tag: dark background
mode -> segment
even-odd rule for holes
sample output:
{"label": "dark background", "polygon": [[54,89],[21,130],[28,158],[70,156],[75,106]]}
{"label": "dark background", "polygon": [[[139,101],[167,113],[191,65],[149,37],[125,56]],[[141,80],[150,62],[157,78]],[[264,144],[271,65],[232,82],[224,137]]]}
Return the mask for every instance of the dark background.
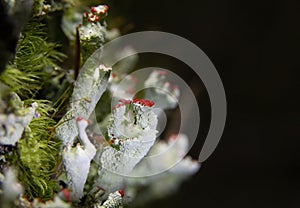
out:
{"label": "dark background", "polygon": [[[299,129],[300,125],[298,80],[299,79],[300,19],[300,3],[296,0],[264,0],[260,1],[218,0],[152,1],[130,0],[128,1],[106,1],[111,7],[110,11],[114,16],[122,15],[126,16],[128,25],[124,24],[124,28],[130,32],[148,30],[159,30],[176,34],[186,38],[200,47],[208,56],[215,66],[223,82],[227,96],[228,114],[225,130],[218,147],[210,158],[204,162],[199,172],[190,180],[182,185],[178,193],[165,199],[153,202],[146,207],[196,207],[222,207],[300,207],[299,152]],[[199,144],[195,145],[191,151],[191,155],[197,157],[199,152],[209,124],[209,110],[207,98],[207,93],[197,94],[203,123],[199,136]],[[199,82],[199,89],[201,86],[200,80],[195,80],[191,69],[189,77],[185,68],[180,68],[176,65],[168,64],[168,70],[172,67],[175,72],[183,76],[187,82],[192,83]]]}
{"label": "dark background", "polygon": [[[158,30],[176,34],[189,40],[201,48],[207,55],[215,66],[223,82],[227,96],[228,112],[226,125],[223,135],[217,148],[211,156],[203,163],[199,172],[188,181],[182,185],[179,192],[165,199],[155,201],[145,207],[206,207],[244,207],[271,207],[300,208],[300,152],[299,129],[300,125],[299,98],[299,89],[298,84],[300,64],[299,50],[300,46],[300,5],[299,0],[254,0],[250,1],[232,0],[190,0],[180,1],[164,0],[160,1],[130,0],[104,0],[110,7],[110,15],[115,22],[109,22],[121,27],[123,33],[148,30]],[[209,100],[202,84],[188,67],[168,57],[160,57],[153,55],[149,55],[151,59],[156,61],[147,66],[158,65],[167,69],[172,69],[189,83],[197,95],[201,114],[201,125],[198,139],[190,153],[193,157],[197,158],[209,126],[210,115]],[[1,35],[7,32],[8,25],[1,25]],[[1,59],[5,59],[0,50]],[[16,41],[10,39],[4,41]]]}

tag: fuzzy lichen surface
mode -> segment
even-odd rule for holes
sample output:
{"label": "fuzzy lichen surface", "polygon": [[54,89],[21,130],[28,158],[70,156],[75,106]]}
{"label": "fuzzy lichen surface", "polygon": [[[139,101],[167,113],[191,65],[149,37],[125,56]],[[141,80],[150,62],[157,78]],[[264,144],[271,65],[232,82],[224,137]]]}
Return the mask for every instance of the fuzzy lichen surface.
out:
{"label": "fuzzy lichen surface", "polygon": [[103,93],[106,89],[110,72],[110,70],[106,71],[97,66],[97,59],[99,52],[96,51],[94,55],[90,57],[81,70],[77,79],[75,85],[71,98],[70,109],[61,120],[59,125],[56,129],[56,134],[62,141],[64,145],[73,144],[74,139],[78,134],[78,130],[76,126],[76,122],[75,118],[79,117],[83,117],[87,120],[91,114],[94,110],[99,100]]}
{"label": "fuzzy lichen surface", "polygon": [[[109,145],[103,148],[99,163],[101,164],[98,173],[99,178],[95,184],[105,189],[108,193],[116,190],[122,188],[123,177],[128,175],[137,164],[148,152],[154,143],[156,138],[157,115],[154,113],[151,101],[138,102],[124,100],[114,108],[111,124],[108,127],[108,131],[107,133]],[[150,102],[151,106],[148,105]]]}
{"label": "fuzzy lichen surface", "polygon": [[88,125],[88,121],[81,117],[76,118],[79,135],[80,144],[78,142],[75,148],[71,148],[70,144],[66,146],[62,154],[63,158],[63,161],[66,171],[67,180],[68,186],[71,190],[71,195],[72,201],[78,201],[84,196],[83,191],[88,175],[90,167],[90,162],[94,157],[96,153],[96,149],[92,143],[90,142],[88,137],[85,131]]}

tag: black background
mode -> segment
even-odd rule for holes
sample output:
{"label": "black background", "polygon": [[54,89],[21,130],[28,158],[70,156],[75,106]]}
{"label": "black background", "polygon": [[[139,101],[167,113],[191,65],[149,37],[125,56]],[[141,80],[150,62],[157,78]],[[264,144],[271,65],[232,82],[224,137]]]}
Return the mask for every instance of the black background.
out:
{"label": "black background", "polygon": [[[223,82],[226,92],[228,107],[228,115],[225,130],[218,147],[210,158],[204,162],[199,172],[186,183],[182,185],[178,193],[167,198],[147,205],[147,207],[258,207],[300,207],[299,168],[300,163],[299,146],[299,111],[298,92],[300,35],[300,3],[296,0],[265,0],[259,1],[219,0],[177,1],[165,0],[160,2],[154,1],[128,0],[130,1],[106,1],[111,7],[110,12],[126,16],[134,26],[130,32],[148,30],[159,30],[177,34],[193,42],[205,52],[214,64]],[[209,120],[209,111],[206,103],[201,111],[201,118],[205,121]],[[191,154],[197,156],[201,148],[200,144],[193,147]],[[180,69],[174,65],[174,71],[179,74],[188,74]],[[193,72],[185,80],[195,83]],[[202,92],[198,97],[199,104],[207,95]],[[206,131],[201,131],[199,137],[204,135]],[[204,126],[208,126],[209,122],[204,122]]]}

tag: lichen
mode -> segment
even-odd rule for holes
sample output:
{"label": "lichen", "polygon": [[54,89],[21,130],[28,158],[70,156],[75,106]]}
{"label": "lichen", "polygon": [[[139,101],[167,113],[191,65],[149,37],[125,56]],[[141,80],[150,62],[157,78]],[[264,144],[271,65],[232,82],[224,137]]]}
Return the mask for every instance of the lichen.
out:
{"label": "lichen", "polygon": [[[180,95],[178,87],[167,80],[165,71],[155,70],[142,83],[133,75],[128,74],[137,62],[138,55],[136,54],[112,66],[104,65],[102,58],[102,51],[104,42],[122,33],[118,30],[108,30],[105,18],[108,13],[108,5],[91,6],[88,12],[78,13],[86,9],[86,2],[79,3],[71,0],[51,1],[32,0],[27,2],[24,11],[20,10],[25,1],[8,1],[10,18],[20,22],[16,30],[18,41],[16,52],[9,62],[5,61],[6,69],[0,73],[1,92],[0,97],[0,180],[3,185],[0,191],[0,197],[4,197],[10,206],[27,207],[88,207],[113,208],[122,207],[128,196],[132,201],[141,196],[146,199],[160,195],[162,190],[168,191],[175,190],[179,183],[199,169],[200,165],[189,157],[184,157],[187,151],[187,137],[179,134],[177,139],[169,139],[165,141],[157,141],[157,126],[160,115],[156,108],[167,109],[175,108]],[[135,53],[130,45],[106,58],[112,59]],[[164,174],[148,178],[130,178],[159,172],[166,169]],[[146,88],[142,93],[136,92],[139,86]],[[56,40],[63,42],[63,48],[59,48]],[[52,30],[55,23],[59,23],[58,30]],[[120,101],[112,108],[113,99]],[[21,21],[20,14],[26,14],[26,18]],[[152,156],[159,155],[159,162]],[[92,125],[88,119],[93,119]],[[168,154],[162,154],[166,149]],[[53,34],[60,30],[59,34]],[[66,55],[59,51],[65,51]]]}
{"label": "lichen", "polygon": [[99,186],[109,193],[121,188],[124,176],[127,176],[140,161],[148,152],[156,140],[156,133],[157,117],[152,108],[153,104],[151,101],[137,99],[132,101],[128,100],[121,100],[121,103],[116,106],[113,112],[111,123],[108,127],[107,133],[107,140],[110,145],[104,147],[101,153],[101,157],[97,162],[101,163],[98,172],[98,178],[94,186]]}
{"label": "lichen", "polygon": [[93,144],[89,141],[88,137],[85,131],[88,125],[88,121],[81,117],[77,117],[77,124],[79,136],[80,143],[77,143],[76,147],[72,148],[70,144],[66,146],[62,154],[63,158],[63,161],[66,171],[68,185],[72,191],[71,196],[72,201],[78,201],[84,196],[83,192],[84,186],[88,176],[91,161],[94,157],[96,153],[96,149]]}
{"label": "lichen", "polygon": [[99,207],[101,208],[119,208],[122,204],[122,199],[124,195],[124,192],[122,190],[118,190],[113,193],[110,193],[108,196],[107,200]]}
{"label": "lichen", "polygon": [[78,133],[75,118],[80,117],[80,116],[88,119],[106,88],[110,72],[106,70],[100,69],[99,65],[95,65],[94,61],[94,57],[91,57],[87,63],[82,68],[78,78],[75,83],[75,85],[71,99],[69,110],[61,120],[56,130],[57,135],[62,141],[64,145],[73,144],[75,137]]}
{"label": "lichen", "polygon": [[183,134],[177,135],[175,134],[170,136],[166,141],[162,140],[156,143],[151,149],[148,154],[135,168],[130,175],[131,177],[126,177],[126,187],[125,191],[128,197],[134,200],[135,205],[139,205],[147,203],[149,201],[165,197],[177,191],[181,183],[182,183],[198,171],[201,165],[197,160],[193,160],[190,156],[186,156],[189,145],[188,137]]}
{"label": "lichen", "polygon": [[24,102],[21,101],[17,94],[13,93],[10,94],[11,100],[11,109],[12,109],[10,113],[6,114],[0,114],[0,122],[1,126],[0,130],[0,144],[5,145],[15,145],[17,141],[21,138],[25,128],[26,128],[34,117],[35,115],[36,109],[39,105],[35,102],[32,102],[30,106],[26,107],[24,107]]}

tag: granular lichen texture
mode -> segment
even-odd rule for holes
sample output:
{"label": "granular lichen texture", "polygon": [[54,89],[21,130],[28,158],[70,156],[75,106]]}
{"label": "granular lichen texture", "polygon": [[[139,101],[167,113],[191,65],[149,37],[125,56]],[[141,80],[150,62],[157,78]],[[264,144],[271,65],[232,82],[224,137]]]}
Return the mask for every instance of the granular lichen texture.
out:
{"label": "granular lichen texture", "polygon": [[[165,139],[163,135],[158,135],[157,128],[162,111],[157,111],[157,106],[168,110],[176,108],[181,93],[175,83],[169,83],[166,78],[167,74],[159,70],[153,70],[145,80],[141,81],[129,73],[135,69],[139,57],[137,54],[113,66],[105,65],[102,61],[103,45],[122,34],[117,23],[120,19],[108,15],[112,9],[107,5],[92,5],[87,1],[62,0],[50,1],[37,0],[21,1],[1,0],[1,24],[7,25],[7,35],[13,37],[15,41],[6,41],[8,37],[1,36],[0,46],[2,57],[0,67],[0,198],[2,207],[99,207],[107,208],[130,207],[132,203],[144,203],[165,195],[159,189],[169,193],[183,181],[199,169],[200,164],[181,153],[187,151],[187,135],[174,135]],[[129,45],[122,50],[112,54],[110,58],[135,51]],[[170,154],[162,154],[159,161],[148,158],[170,148]],[[148,175],[162,168],[169,170],[158,176]],[[140,93],[136,92],[138,85],[148,89]],[[186,157],[175,166],[168,169],[168,165]],[[114,97],[118,97],[118,103],[113,103]],[[119,88],[121,82],[125,83]]]}

